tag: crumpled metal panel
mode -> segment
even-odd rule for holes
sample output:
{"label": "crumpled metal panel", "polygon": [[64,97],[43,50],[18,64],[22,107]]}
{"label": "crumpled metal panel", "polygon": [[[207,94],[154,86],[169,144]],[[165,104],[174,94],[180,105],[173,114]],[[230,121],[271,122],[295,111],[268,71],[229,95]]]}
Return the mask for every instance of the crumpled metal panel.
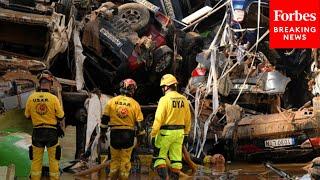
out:
{"label": "crumpled metal panel", "polygon": [[40,71],[46,69],[46,65],[42,62],[34,60],[28,60],[16,58],[10,58],[10,59],[3,56],[0,56],[0,71],[6,72],[9,69],[19,69],[36,71]]}
{"label": "crumpled metal panel", "polygon": [[80,39],[79,30],[77,29],[75,29],[73,39],[75,51],[75,55],[76,69],[76,79],[75,77],[76,83],[76,87],[78,91],[82,89],[83,88],[85,83],[83,73],[83,64],[86,57],[87,56],[84,56],[82,52],[83,52],[83,48]]}
{"label": "crumpled metal panel", "polygon": [[275,71],[271,72],[266,72],[259,75],[258,79],[262,78],[260,79],[262,80],[257,83],[260,84],[265,92],[272,94],[283,94],[285,91],[287,85],[291,80],[291,79],[283,75],[279,72],[278,71]]}
{"label": "crumpled metal panel", "polygon": [[35,88],[38,83],[38,80],[35,75],[32,75],[29,71],[21,70],[14,70],[10,71],[8,70],[0,79],[0,95],[1,99],[0,99],[3,104],[5,109],[8,110],[16,108],[24,108],[26,103],[27,99],[32,92]]}
{"label": "crumpled metal panel", "polygon": [[[51,44],[49,48],[49,50],[50,50],[46,59],[46,64],[49,65],[51,60],[59,53],[61,53],[65,51],[67,49],[69,41],[73,32],[74,18],[71,18],[67,26],[64,26],[65,22],[64,23],[65,18],[62,18],[63,15],[55,13],[54,12],[52,17],[53,19],[52,23],[53,25],[53,32],[51,36]],[[62,21],[60,24],[60,20],[62,19]]]}
{"label": "crumpled metal panel", "polygon": [[8,110],[13,109],[19,107],[19,103],[18,98],[17,96],[9,96],[11,97],[6,97],[1,99],[1,101],[3,104],[5,109]]}
{"label": "crumpled metal panel", "polygon": [[291,80],[291,79],[283,75],[279,72],[278,71],[274,71],[272,72],[265,72],[261,73],[257,76],[256,77],[248,78],[247,82],[243,86],[243,81],[244,83],[245,79],[233,79],[232,81],[233,85],[232,89],[232,93],[236,93],[241,90],[240,89],[244,90],[241,92],[250,93],[254,93],[275,94],[283,94],[285,91],[287,85]]}
{"label": "crumpled metal panel", "polygon": [[29,71],[19,70],[15,70],[13,71],[9,71],[4,75],[2,76],[0,80],[8,81],[21,80],[26,80],[31,81],[36,84],[38,83],[38,80],[36,76],[31,74]]}
{"label": "crumpled metal panel", "polygon": [[302,131],[310,129],[316,130],[320,131],[320,123],[314,115],[312,111],[308,109],[303,110],[294,112],[283,112],[275,114],[261,115],[249,116],[244,118],[239,121],[237,129],[237,138],[243,138],[247,137],[254,138],[276,135],[285,135],[292,132],[297,131]]}
{"label": "crumpled metal panel", "polygon": [[46,65],[50,65],[52,60],[58,53],[62,53],[67,49],[69,40],[70,40],[73,30],[74,18],[71,18],[66,27],[65,24],[65,16],[61,14],[55,12],[50,16],[36,14],[21,12],[16,11],[2,8],[0,8],[0,20],[7,21],[16,22],[16,23],[40,25],[46,26],[52,32],[50,38],[50,46],[47,55],[43,61],[45,61]]}
{"label": "crumpled metal panel", "polygon": [[14,108],[24,109],[28,98],[31,95],[32,91],[28,92],[22,93],[21,94],[13,96],[6,97],[1,99],[4,105],[4,108],[7,110],[16,109]]}
{"label": "crumpled metal panel", "polygon": [[0,20],[4,20],[8,21],[24,23],[27,24],[27,23],[39,25],[47,25],[49,26],[52,21],[53,21],[51,16],[48,16],[37,14],[28,13],[16,11],[8,9],[0,8]]}

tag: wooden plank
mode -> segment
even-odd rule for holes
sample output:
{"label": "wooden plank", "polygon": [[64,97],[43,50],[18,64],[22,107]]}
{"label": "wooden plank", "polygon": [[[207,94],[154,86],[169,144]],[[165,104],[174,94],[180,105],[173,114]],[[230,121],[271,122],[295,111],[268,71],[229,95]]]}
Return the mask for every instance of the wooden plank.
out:
{"label": "wooden plank", "polygon": [[108,165],[109,167],[109,162],[104,162],[104,163],[97,165],[94,166],[86,170],[79,172],[75,174],[76,178],[78,176],[84,176],[89,175],[96,172],[100,171],[102,169],[107,167]]}
{"label": "wooden plank", "polygon": [[15,166],[16,165],[12,164],[8,166],[7,173],[7,180],[14,180],[15,176]]}
{"label": "wooden plank", "polygon": [[15,174],[15,166],[12,164],[8,166],[0,166],[0,179],[3,180],[14,180]]}
{"label": "wooden plank", "polygon": [[8,170],[7,166],[0,166],[0,179],[6,179],[7,173],[7,168]]}
{"label": "wooden plank", "polygon": [[72,86],[76,86],[76,81],[74,80],[60,78],[56,77],[56,79],[57,79],[59,83]]}

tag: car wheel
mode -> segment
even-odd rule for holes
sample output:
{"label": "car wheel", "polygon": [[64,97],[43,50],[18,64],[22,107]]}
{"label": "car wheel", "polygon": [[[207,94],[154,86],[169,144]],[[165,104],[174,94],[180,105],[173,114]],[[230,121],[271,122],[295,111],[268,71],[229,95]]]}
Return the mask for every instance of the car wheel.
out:
{"label": "car wheel", "polygon": [[172,49],[167,46],[168,45],[163,45],[155,50],[153,56],[153,68],[155,72],[159,73],[169,69],[171,64],[172,64],[173,58],[173,53]]}
{"label": "car wheel", "polygon": [[118,7],[118,16],[123,19],[129,24],[133,31],[139,31],[145,27],[148,23],[150,18],[150,14],[147,8],[137,3],[127,3]]}

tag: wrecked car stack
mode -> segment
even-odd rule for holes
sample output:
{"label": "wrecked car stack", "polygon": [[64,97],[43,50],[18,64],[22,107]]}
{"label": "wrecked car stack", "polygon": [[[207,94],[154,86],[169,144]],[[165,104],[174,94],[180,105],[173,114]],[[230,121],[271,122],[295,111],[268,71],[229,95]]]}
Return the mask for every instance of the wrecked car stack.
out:
{"label": "wrecked car stack", "polygon": [[[199,158],[204,151],[209,153],[213,149],[219,149],[219,143],[229,159],[242,159],[260,161],[267,159],[274,160],[286,160],[294,158],[301,160],[305,157],[311,158],[319,155],[316,144],[319,128],[317,117],[309,109],[296,110],[312,99],[307,86],[307,78],[310,74],[310,67],[312,60],[309,49],[274,50],[269,48],[267,38],[268,33],[269,1],[264,1],[260,3],[254,1],[230,1],[230,5],[220,26],[218,31],[214,31],[215,35],[209,49],[198,54],[196,60],[199,64],[193,72],[188,85],[187,94],[195,98],[195,122],[193,136],[198,143],[194,143],[192,149]],[[229,113],[228,104],[241,106],[246,117],[240,117],[241,113],[237,113],[235,108]],[[230,114],[239,115],[236,119],[230,120]],[[289,112],[282,108],[296,108]],[[259,15],[257,8],[262,8]],[[224,126],[223,134],[220,130]],[[208,101],[211,103],[208,108]]]}
{"label": "wrecked car stack", "polygon": [[[157,2],[141,0],[128,1],[116,1],[103,3],[76,21],[76,11],[73,1],[60,0],[56,2],[34,1],[0,0],[0,87],[1,109],[8,110],[18,107],[23,108],[27,97],[37,86],[36,75],[44,70],[50,70],[53,75],[57,76],[55,90],[65,107],[67,124],[77,125],[77,158],[83,153],[90,139],[82,140],[86,125],[92,129],[96,128],[88,124],[96,114],[89,114],[105,100],[101,93],[116,95],[120,80],[129,77],[135,79],[138,85],[136,96],[145,114],[147,130],[151,128],[156,106],[161,94],[159,84],[161,76],[167,73],[175,74],[180,83],[180,89],[188,96],[193,113],[193,123],[188,150],[197,157],[219,151],[226,156],[228,160],[235,159],[255,160],[272,159],[280,160],[303,157],[313,157],[319,155],[320,144],[319,133],[320,127],[318,113],[305,103],[312,100],[312,95],[308,88],[313,90],[314,95],[319,94],[318,81],[319,50],[301,49],[270,49],[268,40],[269,12],[269,1],[243,0],[232,0],[214,3],[209,6],[202,1],[197,2],[198,11],[190,5],[196,2],[186,1],[177,8],[177,1],[171,1],[175,6],[165,1],[160,6]],[[56,70],[60,68],[68,70],[67,74]],[[93,98],[95,107],[88,107]]]}

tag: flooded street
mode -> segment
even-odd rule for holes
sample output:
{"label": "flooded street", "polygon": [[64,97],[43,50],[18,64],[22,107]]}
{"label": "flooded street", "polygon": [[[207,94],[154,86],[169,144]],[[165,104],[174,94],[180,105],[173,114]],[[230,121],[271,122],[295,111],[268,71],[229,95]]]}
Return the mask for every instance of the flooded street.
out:
{"label": "flooded street", "polygon": [[[268,179],[277,179],[281,178],[278,175],[266,168],[261,164],[249,164],[240,162],[236,162],[226,166],[225,172],[217,171],[212,168],[202,166],[198,167],[198,171],[194,177],[191,177],[191,179],[234,179],[245,180]],[[293,164],[274,164],[292,176],[301,177],[307,172],[301,168],[307,164],[304,163]],[[149,169],[149,171],[141,173],[131,174],[130,179],[134,180],[147,179],[159,179],[159,177]],[[65,179],[75,179],[73,175],[68,173],[64,173],[62,177]]]}
{"label": "flooded street", "polygon": [[[243,162],[234,162],[230,164],[227,164],[224,173],[218,172],[217,172],[213,169],[208,168],[206,167],[200,168],[199,173],[200,174],[206,175],[214,178],[227,179],[239,179],[244,180],[265,179],[277,179],[280,177],[271,171],[262,164],[251,164]],[[302,168],[307,164],[305,163],[296,163],[292,164],[273,164],[278,168],[293,176],[301,177],[302,176],[306,173]]]}
{"label": "flooded street", "polygon": [[[237,179],[244,180],[267,179],[279,179],[279,176],[266,167],[261,163],[233,162],[228,162],[224,168],[219,168],[219,169],[212,167],[198,166],[197,172],[195,177],[192,177],[192,179]],[[66,134],[64,138],[60,141],[63,148],[62,158],[61,163],[61,168],[68,166],[70,161],[74,160],[74,156],[76,144],[75,140],[76,132],[76,128],[73,126],[68,126],[66,130]],[[151,159],[151,155],[140,155],[140,173],[135,173],[131,174],[130,179],[159,179],[158,177],[149,167]],[[278,163],[272,165],[284,171],[292,176],[301,177],[307,172],[301,169],[309,163]],[[2,123],[7,122],[7,126],[2,127],[8,129],[13,128],[17,131],[21,131],[21,129],[28,129],[27,127],[19,127],[11,122],[5,121]],[[76,179],[73,174],[63,172],[61,179],[71,180]],[[15,115],[16,122],[20,122],[17,124],[21,124],[25,119],[16,117]],[[21,112],[14,112],[16,115],[21,114],[22,118]],[[18,177],[18,179],[27,179],[24,177]],[[23,126],[29,126],[28,123]],[[32,133],[29,129],[28,133]],[[84,177],[83,177],[83,179],[89,179]],[[133,169],[135,166],[133,164]]]}
{"label": "flooded street", "polygon": [[[212,167],[204,166],[199,165],[196,174],[192,179],[234,179],[245,180],[268,179],[279,179],[280,177],[273,172],[262,164],[257,163],[237,162],[228,162],[224,168],[217,169]],[[75,136],[75,127],[68,126],[66,132],[68,132],[61,142],[63,147],[63,158],[61,162],[61,166],[62,168],[68,165],[68,161],[74,160],[75,144],[74,138]],[[134,180],[151,179],[159,179],[159,177],[150,169],[149,164],[151,156],[149,155],[143,156],[143,154],[140,158],[140,173],[131,174],[130,179]],[[292,176],[301,177],[307,172],[301,169],[309,163],[278,163],[272,165],[284,171]],[[62,179],[68,179],[66,180],[76,179],[73,174],[67,173],[62,173]],[[84,176],[83,179],[87,179]]]}
{"label": "flooded street", "polygon": [[[283,1],[283,13],[268,0],[115,0],[111,1],[81,0],[0,0],[0,180],[26,179],[38,177],[45,179],[54,176],[63,180],[80,179],[107,179],[108,176],[125,179],[145,179],[169,179],[167,169],[171,168],[171,176],[182,179],[299,179],[306,174],[320,180],[320,47],[313,44],[320,45],[318,24],[300,27],[300,20],[312,23],[320,23],[314,13],[304,12],[307,6],[301,1]],[[320,0],[310,0],[309,7],[320,7]],[[281,18],[288,15],[289,21]],[[309,12],[320,12],[318,8]],[[284,23],[278,22],[278,16]],[[111,153],[113,160],[110,167]],[[129,159],[132,166],[130,171]]]}

